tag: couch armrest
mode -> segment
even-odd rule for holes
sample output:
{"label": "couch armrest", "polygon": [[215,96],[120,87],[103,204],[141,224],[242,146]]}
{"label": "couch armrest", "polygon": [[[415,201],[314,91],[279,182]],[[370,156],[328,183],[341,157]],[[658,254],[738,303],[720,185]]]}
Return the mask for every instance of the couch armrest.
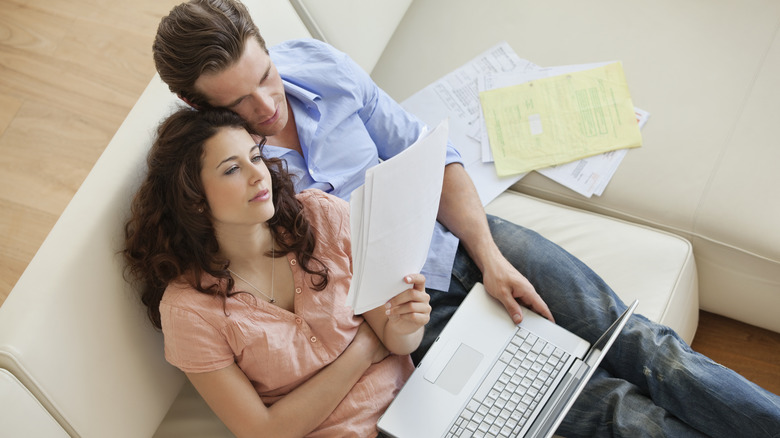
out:
{"label": "couch armrest", "polygon": [[[123,229],[131,197],[144,173],[146,155],[159,123],[180,103],[156,75],[145,90],[55,225],[0,309],[0,369],[6,369],[69,435],[77,437],[140,437],[153,435],[182,387],[184,375],[164,361],[161,333],[153,329],[135,292],[125,281],[123,275],[124,263],[120,254],[124,239]],[[246,0],[246,5],[270,46],[286,39],[310,36],[290,4],[284,0]]]}
{"label": "couch armrest", "polygon": [[365,70],[371,72],[410,5],[413,0],[340,0],[336,1],[306,0],[289,0],[314,38],[324,41],[345,52]]}
{"label": "couch armrest", "polygon": [[68,434],[51,416],[48,412],[17,378],[7,370],[0,368],[0,411],[0,428],[6,436],[23,437],[36,437],[67,438]]}
{"label": "couch armrest", "polygon": [[151,437],[185,380],[183,375],[164,361],[160,334],[152,329],[137,297],[123,278],[123,262],[119,254],[123,240],[123,225],[129,205],[128,201],[141,176],[146,152],[159,122],[172,108],[176,99],[158,78],[151,82],[63,213],[0,309],[0,366],[12,372],[72,436]]}

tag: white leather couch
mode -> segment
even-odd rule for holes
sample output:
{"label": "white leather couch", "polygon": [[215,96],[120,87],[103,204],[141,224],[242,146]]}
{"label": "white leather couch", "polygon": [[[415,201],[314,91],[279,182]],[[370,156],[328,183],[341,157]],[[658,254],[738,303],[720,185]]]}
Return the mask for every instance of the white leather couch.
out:
{"label": "white leather couch", "polygon": [[[534,172],[512,188],[540,198],[673,232],[692,242],[699,272],[701,308],[780,333],[780,230],[780,173],[776,171],[780,158],[780,147],[775,128],[780,112],[780,3],[760,0],[710,2],[695,0],[682,3],[672,0],[637,3],[618,0],[579,1],[563,0],[536,2],[489,0],[478,3],[447,0],[408,0],[395,3],[395,12],[376,7],[376,1],[341,0],[332,8],[317,0],[293,0],[323,38],[355,56],[382,87],[399,102],[501,41],[507,41],[519,56],[544,67],[614,60],[622,61],[635,105],[651,113],[650,121],[643,130],[644,147],[630,151],[603,196],[587,199]],[[359,38],[367,22],[384,22],[386,17],[395,18],[402,9],[405,13],[392,35],[381,25],[372,38]],[[375,14],[350,26],[346,7],[356,8],[363,18],[367,13],[356,5],[374,4]],[[382,50],[379,58],[364,54]]]}
{"label": "white leather couch", "polygon": [[[155,76],[138,101],[0,309],[0,434],[6,436],[143,437],[214,437],[231,436],[179,372],[164,361],[161,334],[152,329],[134,291],[123,281],[123,263],[119,254],[129,199],[143,174],[145,155],[158,122],[176,105],[176,99]],[[534,229],[571,251],[604,277],[624,300],[640,299],[639,312],[674,328],[689,342],[694,336],[698,314],[698,279],[692,244],[677,234],[542,200],[510,189],[487,207],[488,211]],[[405,52],[402,32],[414,26],[415,17],[409,13],[433,14],[428,1],[396,3],[390,0],[381,4],[393,11],[378,15],[402,20],[394,35],[386,32],[370,41],[368,55],[355,55],[369,71],[377,58],[374,74],[385,80],[394,71],[404,71],[395,83],[397,88],[419,68],[430,73],[436,60],[420,61],[417,49],[395,59],[406,64],[394,69],[392,52]],[[297,10],[286,0],[250,0],[246,1],[270,45],[291,38],[309,36],[316,13],[306,8],[306,2],[296,2]],[[443,65],[424,79],[430,82],[484,49],[476,41],[470,45],[458,42],[457,48],[441,47]],[[610,200],[626,181],[626,174],[613,182],[605,198],[584,206],[592,208]],[[660,120],[654,134],[648,133],[643,151],[655,151],[663,124]],[[519,186],[522,191],[543,190],[545,183],[536,178]],[[506,28],[501,38],[512,38],[513,27]],[[559,63],[591,60],[583,57],[563,60]],[[645,105],[656,116],[662,108]],[[351,53],[349,44],[336,44]],[[537,59],[533,61],[550,64],[548,58]],[[394,89],[397,98],[402,99],[404,93]],[[328,28],[320,20],[319,31]],[[605,57],[624,56],[623,51]],[[628,205],[639,208],[641,200]],[[649,213],[646,222],[657,220]],[[418,89],[427,84],[417,80]],[[558,193],[551,185],[548,193]],[[630,161],[626,167],[639,165]]]}
{"label": "white leather couch", "polygon": [[780,333],[780,171],[780,143],[776,129],[780,108],[780,3],[763,0],[684,1],[660,0],[647,2],[554,0],[536,1],[487,0],[476,3],[460,0],[416,0],[411,3],[372,71],[373,78],[391,95],[400,101],[503,39],[522,57],[543,67],[613,60],[622,60],[634,104],[652,114],[642,131],[644,146],[629,152],[602,197],[587,199],[534,172],[513,187],[518,192],[672,232],[691,241],[698,266],[700,308]]}

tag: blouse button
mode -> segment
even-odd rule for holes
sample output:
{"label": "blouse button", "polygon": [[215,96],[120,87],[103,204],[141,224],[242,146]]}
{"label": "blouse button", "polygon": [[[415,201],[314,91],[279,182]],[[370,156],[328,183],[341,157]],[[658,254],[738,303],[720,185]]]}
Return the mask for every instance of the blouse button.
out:
{"label": "blouse button", "polygon": [[317,340],[316,336],[312,336],[310,339],[312,343],[318,342],[317,341]]}
{"label": "blouse button", "polygon": [[298,262],[294,259],[293,258],[290,262],[291,265],[296,265],[297,263]]}
{"label": "blouse button", "polygon": [[296,288],[295,291],[296,294],[300,294],[302,292],[301,288]]}
{"label": "blouse button", "polygon": [[302,319],[300,318],[295,318],[295,320],[297,324],[301,324],[302,323]]}

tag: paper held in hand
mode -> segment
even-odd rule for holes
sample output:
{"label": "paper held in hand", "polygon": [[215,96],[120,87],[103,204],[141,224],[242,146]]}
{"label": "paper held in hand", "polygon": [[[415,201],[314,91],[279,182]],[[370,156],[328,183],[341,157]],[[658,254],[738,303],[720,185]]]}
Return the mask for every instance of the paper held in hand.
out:
{"label": "paper held in hand", "polygon": [[411,287],[402,281],[406,275],[420,272],[426,260],[436,220],[443,181],[448,133],[448,123],[445,119],[432,131],[425,133],[411,146],[391,159],[385,161],[367,171],[364,185],[352,192],[350,200],[351,243],[353,262],[353,275],[346,303],[354,309],[356,315],[385,304],[390,298]]}

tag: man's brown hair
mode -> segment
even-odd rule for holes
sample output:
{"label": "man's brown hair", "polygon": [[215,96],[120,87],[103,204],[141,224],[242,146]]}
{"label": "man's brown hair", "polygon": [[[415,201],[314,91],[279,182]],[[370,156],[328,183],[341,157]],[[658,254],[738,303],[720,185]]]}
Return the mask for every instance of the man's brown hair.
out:
{"label": "man's brown hair", "polygon": [[153,56],[156,68],[162,80],[168,85],[170,90],[195,107],[209,107],[206,97],[195,90],[195,82],[203,73],[218,73],[229,67],[239,60],[249,38],[254,38],[267,53],[266,44],[245,6],[237,0],[191,0],[173,8],[169,14],[161,20],[153,46]]}

